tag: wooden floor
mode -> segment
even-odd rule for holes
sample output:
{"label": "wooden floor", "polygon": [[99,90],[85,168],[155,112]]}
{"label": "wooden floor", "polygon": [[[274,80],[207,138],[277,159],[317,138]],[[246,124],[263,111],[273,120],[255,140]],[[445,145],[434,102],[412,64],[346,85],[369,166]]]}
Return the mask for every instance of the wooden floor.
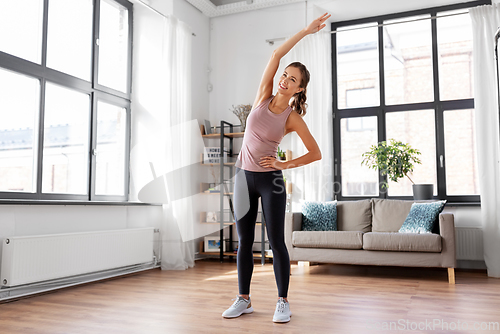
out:
{"label": "wooden floor", "polygon": [[233,319],[223,319],[220,314],[230,305],[237,292],[236,263],[222,263],[212,260],[197,261],[194,268],[183,271],[170,271],[152,270],[140,274],[72,288],[0,305],[0,333],[107,333],[146,333],[381,333],[399,332],[418,333],[500,333],[500,279],[488,278],[485,272],[456,271],[456,285],[448,284],[446,269],[429,269],[336,265],[319,265],[308,267],[292,266],[289,299],[293,316],[288,324],[276,324],[272,322],[277,293],[271,264],[261,265],[256,263],[252,285],[252,302],[255,312]]}

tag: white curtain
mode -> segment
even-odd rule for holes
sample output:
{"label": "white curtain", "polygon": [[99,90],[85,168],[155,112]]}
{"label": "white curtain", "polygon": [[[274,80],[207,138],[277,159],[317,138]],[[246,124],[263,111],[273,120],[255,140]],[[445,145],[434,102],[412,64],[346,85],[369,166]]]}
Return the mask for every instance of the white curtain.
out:
{"label": "white curtain", "polygon": [[[285,177],[292,182],[292,211],[299,211],[302,200],[321,201],[333,200],[333,140],[332,111],[332,88],[331,65],[331,36],[329,32],[321,32],[305,37],[286,55],[282,61],[283,68],[292,62],[299,61],[307,67],[310,73],[310,80],[307,90],[307,113],[303,118],[321,150],[322,159],[305,166],[283,171]],[[282,144],[286,148],[289,144],[294,159],[308,152],[300,138],[294,133]]]}
{"label": "white curtain", "polygon": [[131,158],[131,199],[155,203],[163,203],[163,215],[160,228],[161,242],[161,269],[185,269],[194,266],[194,247],[192,230],[193,212],[193,189],[199,189],[199,182],[195,174],[196,159],[203,150],[203,145],[197,121],[191,119],[191,42],[192,34],[186,25],[172,17],[165,17],[145,6],[137,4],[134,9],[134,42],[133,65]]}
{"label": "white curtain", "polygon": [[500,25],[500,4],[488,6],[480,6],[469,10],[472,21],[473,33],[473,57],[476,127],[480,186],[481,192],[481,210],[484,240],[484,256],[489,277],[500,277],[500,182],[499,127],[496,74],[494,54],[494,35]]}

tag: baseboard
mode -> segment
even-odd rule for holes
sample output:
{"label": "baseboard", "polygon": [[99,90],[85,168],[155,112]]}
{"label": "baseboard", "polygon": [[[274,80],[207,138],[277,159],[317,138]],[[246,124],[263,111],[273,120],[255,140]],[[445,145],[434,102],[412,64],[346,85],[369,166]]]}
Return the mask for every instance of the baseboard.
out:
{"label": "baseboard", "polygon": [[143,264],[108,270],[94,273],[84,274],[66,278],[57,279],[49,281],[34,283],[22,286],[9,288],[4,288],[0,289],[0,304],[14,301],[52,292],[55,290],[64,289],[105,280],[118,278],[139,273],[145,271],[160,268],[160,263],[153,263],[149,264]]}
{"label": "baseboard", "polygon": [[486,270],[487,268],[484,261],[480,260],[457,260],[457,268],[462,269],[469,269],[482,270]]}

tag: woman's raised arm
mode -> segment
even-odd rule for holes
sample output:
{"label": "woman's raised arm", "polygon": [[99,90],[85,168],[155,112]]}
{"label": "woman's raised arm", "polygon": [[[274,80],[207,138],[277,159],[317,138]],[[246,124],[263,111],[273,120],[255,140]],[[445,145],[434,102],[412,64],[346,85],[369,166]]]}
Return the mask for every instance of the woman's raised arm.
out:
{"label": "woman's raised arm", "polygon": [[326,13],[313,21],[305,28],[300,31],[292,37],[287,40],[274,51],[264,71],[254,103],[253,108],[272,95],[273,83],[274,76],[275,76],[278,69],[280,60],[303,38],[308,35],[319,31],[326,26],[325,21],[332,15]]}

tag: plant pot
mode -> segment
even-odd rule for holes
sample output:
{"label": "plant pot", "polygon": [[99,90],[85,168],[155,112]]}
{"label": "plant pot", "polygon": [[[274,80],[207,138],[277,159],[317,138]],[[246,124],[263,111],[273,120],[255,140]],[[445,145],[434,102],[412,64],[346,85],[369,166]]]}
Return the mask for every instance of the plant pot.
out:
{"label": "plant pot", "polygon": [[413,190],[413,194],[414,200],[429,200],[433,198],[433,184],[415,184],[412,186]]}

